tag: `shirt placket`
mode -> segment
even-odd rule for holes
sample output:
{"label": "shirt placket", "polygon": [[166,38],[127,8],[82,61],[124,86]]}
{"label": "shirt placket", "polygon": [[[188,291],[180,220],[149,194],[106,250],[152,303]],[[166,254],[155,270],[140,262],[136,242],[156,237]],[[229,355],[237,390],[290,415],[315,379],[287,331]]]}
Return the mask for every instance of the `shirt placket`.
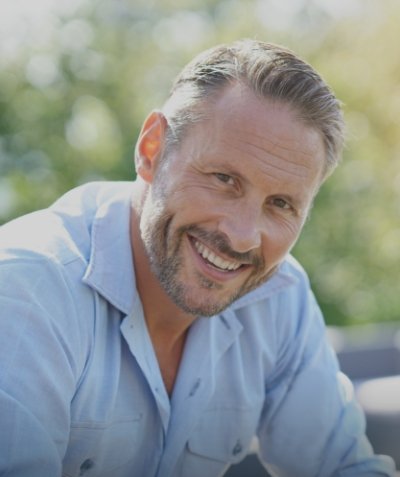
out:
{"label": "shirt placket", "polygon": [[142,310],[141,304],[137,302],[135,308],[132,313],[125,318],[121,325],[121,331],[146,380],[159,412],[160,418],[162,422],[164,441],[168,430],[171,412],[170,401],[163,382],[156,356],[149,337]]}
{"label": "shirt placket", "polygon": [[164,452],[161,459],[157,477],[176,477],[175,468],[202,414],[209,405],[216,385],[215,378],[218,361],[235,340],[242,327],[233,315],[230,321],[228,315],[201,319],[193,325],[188,337],[181,365],[171,401],[171,413],[170,422],[166,438]]}

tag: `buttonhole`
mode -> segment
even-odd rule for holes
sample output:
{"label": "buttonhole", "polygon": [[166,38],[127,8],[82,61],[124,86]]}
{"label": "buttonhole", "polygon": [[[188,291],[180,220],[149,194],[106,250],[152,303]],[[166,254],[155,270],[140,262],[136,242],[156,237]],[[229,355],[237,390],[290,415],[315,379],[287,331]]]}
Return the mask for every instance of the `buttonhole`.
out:
{"label": "buttonhole", "polygon": [[197,391],[200,385],[201,381],[200,377],[194,384],[189,394],[190,397],[194,395]]}

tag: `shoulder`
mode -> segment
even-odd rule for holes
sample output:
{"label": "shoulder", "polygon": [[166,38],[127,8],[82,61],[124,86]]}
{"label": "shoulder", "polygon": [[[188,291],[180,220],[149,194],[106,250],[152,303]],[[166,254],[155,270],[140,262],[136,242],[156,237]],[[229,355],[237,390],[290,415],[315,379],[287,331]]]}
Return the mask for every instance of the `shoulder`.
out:
{"label": "shoulder", "polygon": [[[117,196],[124,187],[118,183],[92,183],[72,190],[63,196],[48,208],[18,218],[0,227],[0,288],[2,292],[0,298],[1,319],[8,321],[13,316],[13,321],[25,319],[32,310],[42,319],[41,323],[50,322],[64,323],[66,329],[72,329],[72,322],[76,321],[77,329],[91,325],[88,316],[92,314],[93,302],[93,294],[91,289],[83,283],[82,279],[88,266],[91,252],[93,223],[103,205],[113,197]],[[85,315],[85,319],[79,319]]]}
{"label": "shoulder", "polygon": [[24,336],[25,330],[29,329],[30,336],[40,340],[45,336],[59,337],[64,344],[68,342],[71,347],[71,356],[78,353],[80,342],[83,336],[91,336],[91,320],[87,318],[92,315],[93,299],[90,289],[82,283],[82,277],[86,269],[90,250],[92,222],[103,199],[99,196],[108,188],[99,183],[80,187],[72,190],[63,196],[48,208],[18,218],[0,227],[0,327],[6,335],[14,333],[16,342]]}
{"label": "shoulder", "polygon": [[79,260],[83,263],[87,263],[90,253],[92,224],[101,205],[111,198],[123,187],[118,183],[95,182],[84,185],[71,190],[65,194],[49,207],[20,217],[0,227],[0,263],[11,260],[28,261],[48,261],[66,264],[74,260]]}

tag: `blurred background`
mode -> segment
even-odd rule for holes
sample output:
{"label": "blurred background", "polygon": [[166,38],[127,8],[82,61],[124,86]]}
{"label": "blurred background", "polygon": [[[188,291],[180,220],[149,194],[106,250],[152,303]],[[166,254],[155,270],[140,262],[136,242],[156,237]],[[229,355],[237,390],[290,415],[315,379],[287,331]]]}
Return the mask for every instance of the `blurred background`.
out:
{"label": "blurred background", "polygon": [[328,324],[336,326],[400,321],[400,47],[400,3],[396,0],[132,0],[0,0],[0,224],[19,215],[47,205],[70,188],[93,179],[130,180],[134,178],[133,149],[142,121],[151,108],[161,106],[174,76],[194,54],[209,46],[241,37],[251,37],[282,44],[296,51],[319,71],[343,102],[348,128],[347,146],[341,166],[324,186],[294,253],[306,268]]}

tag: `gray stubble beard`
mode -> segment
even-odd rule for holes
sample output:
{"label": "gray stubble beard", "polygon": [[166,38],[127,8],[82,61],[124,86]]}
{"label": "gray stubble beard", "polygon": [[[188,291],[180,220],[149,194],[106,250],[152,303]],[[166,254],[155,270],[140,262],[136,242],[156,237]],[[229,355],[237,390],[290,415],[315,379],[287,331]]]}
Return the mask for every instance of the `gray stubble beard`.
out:
{"label": "gray stubble beard", "polygon": [[[180,255],[183,239],[191,230],[204,239],[208,238],[210,243],[215,243],[218,249],[238,260],[239,254],[232,251],[228,252],[228,246],[225,239],[218,237],[216,240],[216,233],[211,233],[204,231],[194,224],[179,228],[176,234],[175,243],[170,251],[169,243],[170,225],[172,221],[172,216],[165,213],[161,207],[155,207],[152,215],[142,233],[142,237],[152,272],[156,276],[165,292],[175,304],[185,312],[195,316],[213,316],[221,312],[243,295],[265,282],[273,273],[275,269],[267,274],[261,276],[252,283],[252,277],[257,276],[257,270],[261,270],[264,266],[263,260],[259,258],[254,258],[255,271],[241,287],[221,304],[213,302],[195,305],[190,303],[190,295],[196,291],[191,290],[178,281],[179,271],[182,266],[182,259]],[[200,285],[203,289],[215,290],[223,286],[205,277],[199,273],[198,276]]]}

